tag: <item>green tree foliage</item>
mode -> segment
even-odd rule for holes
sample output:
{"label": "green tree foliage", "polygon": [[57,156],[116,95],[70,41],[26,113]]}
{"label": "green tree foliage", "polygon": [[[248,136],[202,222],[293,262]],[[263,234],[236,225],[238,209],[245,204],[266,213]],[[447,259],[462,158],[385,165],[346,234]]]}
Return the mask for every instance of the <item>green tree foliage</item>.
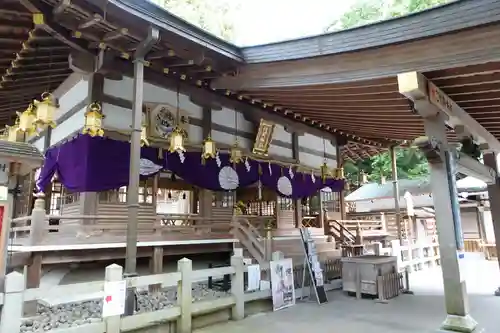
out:
{"label": "green tree foliage", "polygon": [[454,0],[358,0],[337,20],[328,26],[325,30],[328,31],[332,31],[352,28],[368,24],[417,12],[450,2]]}
{"label": "green tree foliage", "polygon": [[[385,152],[369,159],[366,159],[355,164],[349,162],[344,165],[344,169],[346,177],[351,184],[357,184],[360,173],[363,172],[368,175],[368,181],[379,182],[382,176],[383,176],[390,180],[392,176],[391,157],[389,152]],[[412,179],[426,177],[429,173],[429,167],[426,159],[421,152],[413,148],[400,148],[396,150],[396,159],[398,175],[398,178],[403,179]]]}
{"label": "green tree foliage", "polygon": [[234,25],[230,18],[230,12],[238,9],[237,6],[230,4],[229,0],[148,0],[168,10],[186,21],[199,27],[222,39],[230,41],[234,36]]}

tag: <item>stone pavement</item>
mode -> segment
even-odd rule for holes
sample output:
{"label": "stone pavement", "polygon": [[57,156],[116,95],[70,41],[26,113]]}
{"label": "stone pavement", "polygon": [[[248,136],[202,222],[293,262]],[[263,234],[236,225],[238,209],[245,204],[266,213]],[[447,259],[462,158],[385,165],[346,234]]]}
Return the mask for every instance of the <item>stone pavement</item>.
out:
{"label": "stone pavement", "polygon": [[[278,312],[259,314],[238,322],[231,322],[200,329],[196,333],[271,333],[282,332],[291,333],[311,331],[317,333],[327,332],[358,333],[410,333],[433,332],[438,328],[445,317],[444,299],[442,295],[442,283],[441,272],[439,268],[411,274],[411,288],[416,295],[402,295],[386,304],[376,303],[372,300],[359,300],[345,295],[339,291],[329,293],[330,303],[320,306],[315,303],[299,303],[295,306]],[[493,296],[493,292],[500,284],[500,275],[497,262],[488,262],[471,254],[461,261],[461,267],[463,275],[467,282],[471,311],[472,315],[487,332],[500,332],[500,297]]]}

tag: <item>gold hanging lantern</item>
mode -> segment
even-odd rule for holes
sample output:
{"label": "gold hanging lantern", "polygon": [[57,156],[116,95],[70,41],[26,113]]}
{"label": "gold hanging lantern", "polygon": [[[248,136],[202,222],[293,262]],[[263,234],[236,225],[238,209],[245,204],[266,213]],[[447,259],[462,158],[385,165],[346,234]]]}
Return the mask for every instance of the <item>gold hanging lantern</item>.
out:
{"label": "gold hanging lantern", "polygon": [[367,176],[364,171],[361,171],[360,176],[360,183],[362,184],[366,184],[368,181]]}
{"label": "gold hanging lantern", "polygon": [[233,146],[231,147],[230,152],[230,162],[234,164],[239,163],[243,160],[243,153],[240,147],[239,146],[238,140],[235,140],[235,142]]}
{"label": "gold hanging lantern", "polygon": [[334,173],[333,173],[336,179],[344,179],[345,177],[344,173],[344,169],[342,167],[340,168],[336,168],[334,169]]}
{"label": "gold hanging lantern", "polygon": [[170,153],[177,152],[184,152],[186,151],[184,145],[184,136],[182,130],[182,129],[177,126],[176,126],[170,136],[170,144],[169,151]]}
{"label": "gold hanging lantern", "polygon": [[148,139],[148,129],[146,125],[144,124],[142,124],[141,127],[141,135],[140,139],[141,147],[145,146],[149,146],[150,145]]}
{"label": "gold hanging lantern", "polygon": [[211,158],[215,158],[216,154],[216,145],[214,141],[212,140],[210,134],[203,142],[202,159],[205,160]]}
{"label": "gold hanging lantern", "polygon": [[34,105],[30,104],[26,110],[21,113],[17,112],[19,119],[17,130],[21,132],[26,133],[30,136],[34,134],[37,134],[36,129],[35,121],[36,119],[36,115],[34,109]]}
{"label": "gold hanging lantern", "polygon": [[330,174],[328,165],[327,165],[326,161],[321,165],[320,169],[321,173],[321,178],[323,182],[324,182],[329,175]]}
{"label": "gold hanging lantern", "polygon": [[54,115],[58,108],[57,102],[52,94],[46,92],[41,95],[41,101],[34,100],[34,105],[36,108],[36,116],[35,125],[40,128],[43,128],[49,126],[55,128],[56,124],[54,120]]}
{"label": "gold hanging lantern", "polygon": [[17,118],[14,125],[12,126],[6,126],[7,135],[9,143],[10,142],[21,142],[23,141],[24,133],[23,133],[18,130],[19,126],[19,118]]}
{"label": "gold hanging lantern", "polygon": [[101,106],[98,102],[94,102],[89,105],[88,109],[85,114],[85,124],[81,134],[87,134],[93,137],[98,136],[102,137],[104,134],[102,127],[102,120],[105,116],[102,114],[102,110]]}

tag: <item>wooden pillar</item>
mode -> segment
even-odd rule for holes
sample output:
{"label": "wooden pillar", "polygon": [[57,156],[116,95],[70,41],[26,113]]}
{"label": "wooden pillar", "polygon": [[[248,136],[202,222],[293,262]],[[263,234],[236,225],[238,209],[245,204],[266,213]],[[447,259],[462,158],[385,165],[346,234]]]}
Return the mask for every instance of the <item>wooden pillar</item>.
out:
{"label": "wooden pillar", "polygon": [[[32,254],[30,263],[26,267],[26,289],[35,288],[39,288],[42,274],[42,254],[38,252]],[[30,301],[25,303],[24,308],[25,315],[30,316],[36,315],[37,311],[37,300],[33,300],[35,301]]]}
{"label": "wooden pillar", "polygon": [[[302,223],[302,203],[300,199],[296,199],[298,200],[294,200],[294,214],[295,226],[296,228],[300,228],[302,226],[301,221]],[[295,132],[291,134],[292,138],[292,157],[298,165],[300,163],[299,146],[299,135]]]}
{"label": "wooden pillar", "polygon": [[[212,204],[213,196],[212,191],[207,190],[203,189],[200,189],[199,194],[200,210],[199,214],[206,218],[212,218]],[[208,106],[204,106],[202,116],[202,130],[203,138],[207,138],[210,135],[212,126],[212,109]]]}
{"label": "wooden pillar", "polygon": [[[153,250],[152,256],[150,259],[150,270],[151,274],[162,274],[163,272],[163,256],[164,254],[163,247],[154,247]],[[150,285],[149,290],[153,292],[159,292],[161,289],[161,283],[159,284]]]}
{"label": "wooden pillar", "polygon": [[[497,260],[500,267],[500,205],[498,204],[500,201],[500,186],[497,182],[496,184],[488,185],[488,194],[490,203],[491,219],[492,221],[495,240],[497,255]],[[496,171],[497,175],[498,175],[499,170],[497,162],[497,154],[492,152],[484,153],[483,156],[484,164],[489,167]],[[499,286],[495,293],[496,296],[500,296],[500,288]]]}
{"label": "wooden pillar", "polygon": [[[347,218],[346,213],[345,194],[345,190],[342,190],[339,194],[339,206],[340,210],[341,220],[346,220]],[[339,140],[336,140],[336,150],[337,168],[339,168],[343,167],[343,163],[344,163],[342,156],[342,147],[340,144]]]}
{"label": "wooden pillar", "polygon": [[391,163],[392,169],[393,189],[393,193],[395,208],[395,212],[397,231],[398,239],[402,245],[403,236],[402,233],[402,223],[400,207],[400,195],[399,190],[397,170],[396,151],[394,146],[390,147]]}
{"label": "wooden pillar", "polygon": [[[155,210],[155,214],[157,211],[158,191],[159,187],[159,183],[160,173],[158,173],[154,176],[153,180],[152,189],[152,204]],[[147,189],[147,186],[146,187]]]}

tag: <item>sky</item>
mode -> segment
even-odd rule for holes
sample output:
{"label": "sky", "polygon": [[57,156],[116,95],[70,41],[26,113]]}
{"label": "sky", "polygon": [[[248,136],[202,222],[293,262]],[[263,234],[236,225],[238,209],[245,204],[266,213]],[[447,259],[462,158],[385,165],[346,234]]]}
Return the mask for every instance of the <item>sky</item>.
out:
{"label": "sky", "polygon": [[[219,6],[223,7],[227,6],[229,9],[223,17],[234,26],[234,32],[231,37],[231,41],[238,46],[246,46],[262,44],[315,35],[323,33],[325,29],[351,7],[358,0],[246,0],[201,0],[192,2],[201,7],[197,8],[184,5],[186,0],[148,0],[162,6],[167,1],[173,13],[196,25],[199,16],[199,12],[211,6],[210,12]],[[218,14],[205,18],[207,25],[214,27],[220,24]],[[210,1],[209,5],[202,1]]]}
{"label": "sky", "polygon": [[341,16],[356,0],[308,0],[304,1],[292,0],[231,0],[234,1],[239,1],[239,8],[231,13],[235,27],[234,43],[241,46],[255,45],[314,35],[322,33],[326,27]]}

